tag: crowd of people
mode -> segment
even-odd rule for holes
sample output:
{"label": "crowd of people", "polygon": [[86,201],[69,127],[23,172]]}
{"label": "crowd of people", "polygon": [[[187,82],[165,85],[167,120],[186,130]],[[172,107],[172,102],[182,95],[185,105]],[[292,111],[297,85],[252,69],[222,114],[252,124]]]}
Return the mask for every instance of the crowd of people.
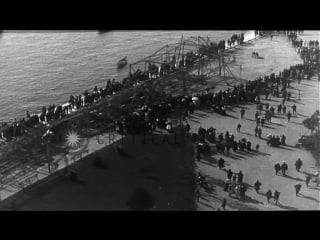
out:
{"label": "crowd of people", "polygon": [[[139,69],[132,74],[131,71],[129,77],[125,78],[120,82],[109,79],[107,82],[106,87],[98,89],[96,85],[92,92],[86,91],[82,95],[74,96],[71,95],[67,104],[60,104],[56,105],[54,104],[47,107],[42,107],[42,110],[40,114],[30,114],[27,110],[26,117],[19,120],[15,120],[13,124],[5,123],[1,126],[2,143],[14,137],[18,137],[28,130],[24,127],[31,128],[54,121],[55,121],[64,117],[72,112],[89,105],[101,99],[115,94],[125,88],[129,88],[149,79],[160,77],[174,72],[181,67],[191,67],[202,58],[215,56],[219,51],[223,51],[227,48],[244,42],[244,33],[231,35],[231,39],[227,40],[228,45],[226,45],[226,41],[222,40],[217,43],[211,41],[210,45],[204,45],[195,52],[191,51],[180,59],[178,59],[174,55],[169,63],[165,61],[159,67],[154,64],[149,64],[147,71],[142,71]],[[218,111],[224,112],[223,106],[219,105],[215,108]]]}

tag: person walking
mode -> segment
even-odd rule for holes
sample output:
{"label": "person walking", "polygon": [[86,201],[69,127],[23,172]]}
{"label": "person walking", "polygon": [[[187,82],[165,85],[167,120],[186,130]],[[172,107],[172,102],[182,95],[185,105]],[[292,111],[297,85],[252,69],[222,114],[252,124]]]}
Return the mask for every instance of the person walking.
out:
{"label": "person walking", "polygon": [[238,174],[238,183],[242,183],[243,181],[243,174],[241,170],[240,170]]}
{"label": "person walking", "polygon": [[310,175],[306,175],[305,178],[306,186],[308,189],[308,185],[311,179],[311,176]]}
{"label": "person walking", "polygon": [[288,171],[288,166],[286,162],[283,162],[281,166],[281,170],[284,177],[286,174],[287,169]]}
{"label": "person walking", "polygon": [[301,188],[302,187],[300,183],[297,184],[293,186],[295,187],[296,196],[298,196],[299,192],[300,192]]}
{"label": "person walking", "polygon": [[293,114],[297,113],[296,112],[296,107],[295,103],[292,107]]}
{"label": "person walking", "polygon": [[283,110],[283,114],[286,114],[286,107],[287,106],[283,105],[282,110]]}
{"label": "person walking", "polygon": [[280,114],[281,114],[282,106],[280,103],[277,108],[277,113]]}
{"label": "person walking", "polygon": [[295,163],[296,171],[298,171],[299,172],[301,167],[303,164],[302,160],[299,158],[298,159]]}
{"label": "person walking", "polygon": [[289,123],[292,116],[291,112],[289,111],[287,114],[288,121]]}
{"label": "person walking", "polygon": [[224,159],[220,157],[218,161],[218,165],[220,170],[224,167],[225,160]]}
{"label": "person walking", "polygon": [[259,126],[258,133],[259,139],[261,139],[262,131],[262,130]]}
{"label": "person walking", "polygon": [[233,173],[230,168],[227,172],[227,179],[231,179],[231,178],[233,174]]}
{"label": "person walking", "polygon": [[275,170],[275,174],[278,175],[278,171],[279,172],[281,168],[280,163],[277,162],[274,166]]}
{"label": "person walking", "polygon": [[262,184],[261,183],[258,179],[254,184],[254,188],[257,193],[258,193]]}
{"label": "person walking", "polygon": [[241,126],[240,122],[237,126],[237,131],[240,132]]}
{"label": "person walking", "polygon": [[272,193],[270,189],[266,192],[267,201],[269,204],[269,202],[272,197]]}
{"label": "person walking", "polygon": [[222,208],[225,212],[225,209],[227,202],[226,198],[224,198],[221,205]]}
{"label": "person walking", "polygon": [[279,200],[280,192],[279,193],[276,189],[274,193],[274,199],[277,206]]}
{"label": "person walking", "polygon": [[256,146],[256,150],[258,153],[260,145],[258,143]]}
{"label": "person walking", "polygon": [[258,135],[259,129],[257,124],[256,127],[254,131],[255,131],[255,137],[259,136]]}

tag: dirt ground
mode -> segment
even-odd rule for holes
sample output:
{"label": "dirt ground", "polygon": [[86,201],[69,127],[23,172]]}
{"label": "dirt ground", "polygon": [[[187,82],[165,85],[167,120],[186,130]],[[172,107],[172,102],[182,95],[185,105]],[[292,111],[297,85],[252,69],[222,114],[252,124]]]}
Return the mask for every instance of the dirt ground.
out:
{"label": "dirt ground", "polygon": [[[210,157],[206,157],[197,163],[197,170],[206,176],[214,187],[212,191],[201,190],[200,200],[198,204],[198,210],[210,211],[220,209],[223,198],[227,199],[227,210],[320,210],[320,188],[315,186],[315,183],[311,182],[311,187],[306,188],[304,175],[313,173],[319,170],[318,160],[314,158],[309,151],[295,148],[296,141],[301,135],[307,133],[307,129],[301,124],[302,120],[311,115],[315,110],[319,109],[319,80],[315,77],[310,80],[303,80],[300,85],[294,82],[290,91],[294,99],[286,103],[287,109],[292,112],[291,106],[296,103],[298,113],[293,117],[289,123],[284,115],[279,115],[272,119],[272,123],[262,128],[262,140],[254,136],[255,120],[254,122],[255,105],[244,105],[245,111],[245,118],[240,121],[240,107],[230,108],[227,117],[212,113],[197,111],[190,121],[193,131],[197,131],[199,126],[208,127],[212,126],[216,128],[218,133],[228,131],[234,133],[237,140],[243,136],[251,141],[254,147],[258,142],[260,146],[259,152],[246,153],[242,154],[233,152],[228,156],[214,155]],[[286,38],[279,36],[272,39],[267,38],[259,40],[251,47],[243,47],[235,53],[244,66],[242,76],[253,79],[258,76],[271,73],[271,69],[276,72],[286,67],[300,62],[294,50],[289,44]],[[248,187],[246,194],[248,197],[242,201],[232,197],[228,197],[228,193],[223,191],[224,182],[226,178],[226,172],[217,168],[217,161],[222,156],[226,161],[226,169],[230,169],[234,172],[242,171],[244,175],[244,181]],[[287,137],[287,146],[281,148],[267,147],[266,135],[270,133],[280,135],[284,133]],[[289,164],[288,176],[275,176],[274,165],[276,161],[285,161]],[[270,189],[280,191],[280,204],[276,206],[272,199],[268,205],[264,194]],[[295,170],[294,163],[299,157],[304,162],[300,173]],[[253,59],[247,56],[251,53],[253,47],[264,59]],[[258,179],[262,184],[260,193],[256,193],[252,184]],[[302,183],[301,196],[297,197],[293,186],[298,183]],[[272,98],[266,102],[275,107],[280,103],[279,99]],[[242,125],[240,134],[235,130],[238,123]],[[313,33],[307,32],[306,35],[310,37]],[[227,87],[220,84],[221,89]]]}

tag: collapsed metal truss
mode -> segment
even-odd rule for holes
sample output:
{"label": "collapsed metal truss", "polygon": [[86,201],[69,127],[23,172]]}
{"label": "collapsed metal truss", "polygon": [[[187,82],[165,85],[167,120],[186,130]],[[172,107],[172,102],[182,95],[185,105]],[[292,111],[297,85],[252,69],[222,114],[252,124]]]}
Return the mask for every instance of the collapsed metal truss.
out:
{"label": "collapsed metal truss", "polygon": [[208,37],[191,37],[184,39],[182,35],[180,42],[166,45],[156,51],[152,54],[135,62],[129,66],[129,74],[130,76],[139,70],[143,72],[148,72],[149,65],[153,65],[159,66],[170,63],[173,57],[175,58],[177,62],[185,58],[189,53],[196,54],[198,56],[192,66],[185,66],[177,68],[176,71],[156,77],[159,81],[168,80],[175,78],[180,78],[183,82],[188,75],[193,75],[202,76],[205,78],[210,78],[216,76],[226,76],[226,72],[228,74],[237,81],[241,81],[238,77],[233,74],[228,65],[235,63],[226,52],[218,51],[218,53],[212,56],[205,55],[201,56],[200,53],[203,48],[209,47],[212,43]]}

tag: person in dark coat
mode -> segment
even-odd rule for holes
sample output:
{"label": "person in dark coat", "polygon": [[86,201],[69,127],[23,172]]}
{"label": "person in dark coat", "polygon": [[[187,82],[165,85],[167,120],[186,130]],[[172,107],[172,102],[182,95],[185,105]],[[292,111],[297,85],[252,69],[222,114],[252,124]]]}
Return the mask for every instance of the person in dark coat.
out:
{"label": "person in dark coat", "polygon": [[300,192],[301,188],[302,187],[300,183],[297,184],[293,186],[295,187],[296,196],[298,196],[299,192]]}
{"label": "person in dark coat", "polygon": [[284,105],[282,109],[283,110],[283,114],[286,114],[286,106]]}
{"label": "person in dark coat", "polygon": [[261,140],[262,130],[261,128],[260,128],[258,128],[258,135]]}
{"label": "person in dark coat", "polygon": [[259,150],[260,145],[258,143],[256,146],[256,151],[260,151]]}
{"label": "person in dark coat", "polygon": [[224,198],[222,202],[222,205],[221,206],[224,211],[227,203],[227,202],[226,198]]}
{"label": "person in dark coat", "polygon": [[295,103],[292,107],[293,113],[294,115],[296,112],[296,107]]}
{"label": "person in dark coat", "polygon": [[236,182],[237,177],[238,176],[234,173],[232,177],[232,182]]}
{"label": "person in dark coat", "polygon": [[255,131],[255,137],[259,136],[258,135],[259,129],[257,124],[256,127],[254,131]]}
{"label": "person in dark coat", "polygon": [[225,168],[224,167],[225,160],[223,158],[219,158],[218,163],[219,169]]}
{"label": "person in dark coat", "polygon": [[291,112],[289,111],[287,114],[288,121],[289,123],[292,116]]}
{"label": "person in dark coat", "polygon": [[298,159],[295,163],[296,171],[298,171],[299,172],[301,167],[303,164],[302,160],[299,158]]}
{"label": "person in dark coat", "polygon": [[238,174],[238,183],[242,183],[243,181],[243,174],[241,170],[240,170]]}
{"label": "person in dark coat", "polygon": [[240,122],[237,126],[237,131],[240,132],[241,126]]}
{"label": "person in dark coat", "polygon": [[270,189],[266,192],[267,201],[269,204],[269,200],[272,198],[272,193]]}
{"label": "person in dark coat", "polygon": [[280,192],[279,193],[276,189],[274,193],[274,199],[277,206],[279,200]]}
{"label": "person in dark coat", "polygon": [[241,119],[244,117],[245,113],[245,109],[243,108],[240,110],[241,114]]}
{"label": "person in dark coat", "polygon": [[227,178],[230,179],[231,179],[231,178],[233,174],[233,173],[230,168],[227,172]]}
{"label": "person in dark coat", "polygon": [[283,175],[285,175],[287,170],[288,170],[288,164],[287,166],[286,162],[283,162],[281,166],[281,170]]}
{"label": "person in dark coat", "polygon": [[262,184],[261,183],[258,179],[254,184],[254,188],[257,193],[258,193]]}
{"label": "person in dark coat", "polygon": [[249,141],[247,141],[246,146],[247,150],[250,151],[251,151],[251,142]]}
{"label": "person in dark coat", "polygon": [[311,176],[310,175],[306,175],[305,177],[306,181],[305,179],[306,185],[307,189],[308,187],[308,185],[311,179]]}
{"label": "person in dark coat", "polygon": [[245,194],[246,190],[247,190],[245,185],[242,184],[240,187],[240,197],[241,199],[245,198]]}
{"label": "person in dark coat", "polygon": [[277,175],[281,168],[280,164],[278,163],[277,162],[274,166],[275,171],[276,175]]}

